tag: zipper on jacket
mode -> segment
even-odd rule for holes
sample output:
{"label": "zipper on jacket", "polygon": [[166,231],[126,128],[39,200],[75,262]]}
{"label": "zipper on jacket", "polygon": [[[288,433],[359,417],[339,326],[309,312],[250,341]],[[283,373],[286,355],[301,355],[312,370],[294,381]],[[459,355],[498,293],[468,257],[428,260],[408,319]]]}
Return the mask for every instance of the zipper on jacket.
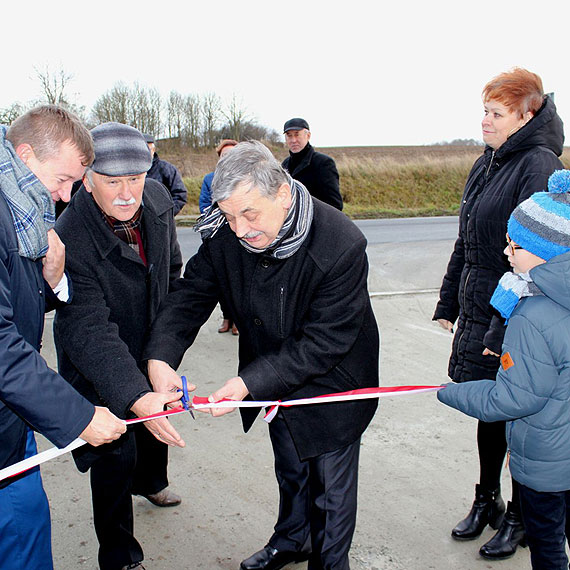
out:
{"label": "zipper on jacket", "polygon": [[492,166],[495,154],[495,150],[492,151],[491,159],[487,168],[486,175],[485,174],[486,179],[488,178],[490,170]]}
{"label": "zipper on jacket", "polygon": [[281,286],[279,296],[279,325],[278,330],[279,336],[284,337],[284,300],[285,294],[283,285]]}
{"label": "zipper on jacket", "polygon": [[[465,281],[463,292],[463,307],[465,307],[466,299],[466,293],[468,282],[470,277],[471,269],[470,269]],[[457,345],[457,349],[459,352],[460,348],[461,341],[465,332],[465,328],[464,328],[458,340]]]}

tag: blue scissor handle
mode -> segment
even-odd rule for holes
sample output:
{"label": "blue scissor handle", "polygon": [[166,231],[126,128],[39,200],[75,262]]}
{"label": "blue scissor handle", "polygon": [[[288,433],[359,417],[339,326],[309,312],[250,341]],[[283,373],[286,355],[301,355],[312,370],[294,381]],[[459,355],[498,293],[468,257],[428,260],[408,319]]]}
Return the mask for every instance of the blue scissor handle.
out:
{"label": "blue scissor handle", "polygon": [[181,399],[181,402],[185,410],[189,411],[194,419],[194,415],[190,407],[190,403],[187,382],[186,376],[181,376],[182,384],[182,390],[178,389],[177,392],[182,391],[183,395]]}

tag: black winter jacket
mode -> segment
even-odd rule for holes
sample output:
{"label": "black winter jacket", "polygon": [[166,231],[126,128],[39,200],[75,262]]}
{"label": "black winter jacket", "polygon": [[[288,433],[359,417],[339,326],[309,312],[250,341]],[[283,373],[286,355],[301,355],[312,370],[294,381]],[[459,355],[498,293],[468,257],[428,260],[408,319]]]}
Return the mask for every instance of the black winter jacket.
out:
{"label": "black winter jacket", "polygon": [[147,176],[162,183],[170,193],[174,206],[174,215],[177,215],[187,202],[187,190],[178,169],[172,164],[159,158],[158,153],[154,152],[152,164],[147,173]]}
{"label": "black winter jacket", "polygon": [[119,417],[126,418],[133,403],[152,388],[142,371],[141,357],[148,330],[162,300],[167,295],[170,285],[180,274],[182,260],[177,240],[171,200],[164,187],[154,180],[147,178],[143,195],[144,206],[141,221],[141,229],[147,266],[136,252],[112,232],[89,193],[81,187],[57,222],[56,228],[66,247],[66,259],[68,270],[74,282],[74,301],[57,312],[54,331],[60,373],[94,404],[107,406]]}
{"label": "black winter jacket", "polygon": [[[255,400],[293,399],[378,385],[379,336],[367,289],[368,266],[365,237],[348,218],[333,208],[315,199],[314,219],[308,236],[297,252],[287,259],[278,260],[269,256],[247,252],[226,223],[212,238],[206,239],[197,253],[187,264],[183,277],[174,284],[153,326],[145,357],[166,361],[175,369],[220,298],[227,305],[239,330],[239,373]],[[357,441],[374,415],[378,401],[362,401],[293,407],[281,411],[291,433],[301,460],[335,450]],[[250,428],[259,410],[242,409],[242,420],[246,431]]]}
{"label": "black winter jacket", "polygon": [[488,303],[502,275],[511,269],[503,252],[506,245],[505,237],[508,218],[516,206],[535,192],[546,190],[549,176],[563,165],[557,157],[562,154],[564,138],[562,122],[551,99],[547,96],[543,105],[533,118],[494,152],[489,146],[475,163],[467,180],[460,210],[459,234],[444,277],[439,299],[433,319],[445,319],[457,323],[448,370],[449,377],[456,382],[495,378],[500,359],[491,355],[481,355],[485,347],[500,355],[505,330],[504,321]]}
{"label": "black winter jacket", "polygon": [[[282,165],[291,175],[296,180],[302,183],[307,189],[312,196],[340,210],[344,207],[339,187],[339,175],[334,160],[330,157],[322,153],[318,152],[308,143],[298,154],[299,162],[291,159],[296,155],[291,155],[284,160]],[[290,165],[293,161],[294,166]]]}

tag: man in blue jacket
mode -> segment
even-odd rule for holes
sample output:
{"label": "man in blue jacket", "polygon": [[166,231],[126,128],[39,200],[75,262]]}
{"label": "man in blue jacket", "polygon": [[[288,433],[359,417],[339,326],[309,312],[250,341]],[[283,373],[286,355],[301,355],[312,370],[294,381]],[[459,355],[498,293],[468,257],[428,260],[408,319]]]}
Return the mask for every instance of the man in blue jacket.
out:
{"label": "man in blue jacket", "polygon": [[[510,456],[509,468],[520,489],[521,512],[530,549],[533,569],[567,570],[568,562],[565,548],[570,528],[570,370],[570,288],[568,278],[570,271],[570,170],[560,170],[551,175],[548,186],[549,192],[535,193],[514,210],[508,222],[506,254],[514,272],[504,274],[490,302],[508,322],[500,359],[501,365],[496,378],[448,385],[438,393],[438,398],[444,403],[486,422],[507,421],[506,435]],[[505,517],[510,533],[522,533],[515,519],[509,519],[509,508]]]}
{"label": "man in blue jacket", "polygon": [[[9,129],[0,125],[0,469],[9,466],[37,453],[33,430],[39,431],[57,446],[64,447],[78,437],[96,446],[117,439],[126,429],[125,425],[106,408],[94,406],[81,396],[62,378],[48,367],[39,354],[44,320],[44,310],[69,300],[70,285],[64,273],[65,250],[53,228],[55,220],[54,201],[69,199],[72,183],[83,175],[85,168],[93,159],[93,147],[90,134],[75,116],[56,106],[42,106],[30,111],[16,120]],[[0,482],[0,566],[11,570],[52,569],[52,564],[49,508],[38,467],[23,474]]]}

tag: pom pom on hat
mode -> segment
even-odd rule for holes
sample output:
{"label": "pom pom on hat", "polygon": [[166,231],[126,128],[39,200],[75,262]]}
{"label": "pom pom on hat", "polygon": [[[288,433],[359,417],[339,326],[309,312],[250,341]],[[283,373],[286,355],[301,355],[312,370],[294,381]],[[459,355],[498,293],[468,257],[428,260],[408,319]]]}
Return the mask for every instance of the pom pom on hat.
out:
{"label": "pom pom on hat", "polygon": [[553,257],[570,251],[570,170],[558,170],[551,175],[548,182],[549,192],[537,192],[517,206],[510,216],[507,226],[507,230],[510,238],[524,249],[547,261]]}
{"label": "pom pom on hat", "polygon": [[550,177],[548,181],[548,191],[552,193],[561,193],[570,192],[570,170],[556,170]]}

